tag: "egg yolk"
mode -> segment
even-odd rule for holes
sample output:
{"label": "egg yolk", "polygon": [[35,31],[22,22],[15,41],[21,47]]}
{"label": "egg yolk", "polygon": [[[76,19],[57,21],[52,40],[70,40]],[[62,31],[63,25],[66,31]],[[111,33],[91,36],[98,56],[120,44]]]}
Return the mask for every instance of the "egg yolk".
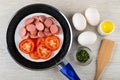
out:
{"label": "egg yolk", "polygon": [[113,23],[109,21],[106,21],[102,23],[101,27],[103,32],[108,33],[112,32],[112,31],[114,27]]}

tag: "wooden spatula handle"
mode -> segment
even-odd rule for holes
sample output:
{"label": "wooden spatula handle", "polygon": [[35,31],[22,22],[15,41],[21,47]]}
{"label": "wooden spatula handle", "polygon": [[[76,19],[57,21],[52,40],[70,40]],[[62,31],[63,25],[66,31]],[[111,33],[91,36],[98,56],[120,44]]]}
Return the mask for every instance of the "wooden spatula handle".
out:
{"label": "wooden spatula handle", "polygon": [[111,57],[112,52],[114,45],[114,41],[106,39],[103,39],[100,49],[98,53],[97,62],[97,64],[96,68],[97,66],[96,71],[96,75],[95,80],[99,80],[102,73],[105,68],[109,62],[109,61]]}

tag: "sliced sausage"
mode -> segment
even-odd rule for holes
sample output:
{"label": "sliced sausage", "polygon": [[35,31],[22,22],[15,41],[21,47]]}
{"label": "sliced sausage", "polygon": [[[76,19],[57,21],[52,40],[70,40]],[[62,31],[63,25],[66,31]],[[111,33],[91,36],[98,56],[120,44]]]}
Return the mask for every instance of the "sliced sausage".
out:
{"label": "sliced sausage", "polygon": [[38,37],[45,37],[45,36],[44,32],[40,31],[38,33]]}
{"label": "sliced sausage", "polygon": [[50,27],[53,23],[53,21],[51,19],[47,18],[44,23],[46,27]]}
{"label": "sliced sausage", "polygon": [[43,23],[39,22],[37,22],[35,23],[37,30],[41,31],[44,30],[44,26]]}
{"label": "sliced sausage", "polygon": [[30,24],[34,22],[34,18],[28,18],[25,22],[24,24],[26,25]]}
{"label": "sliced sausage", "polygon": [[44,32],[45,36],[51,36],[53,34],[50,32]]}
{"label": "sliced sausage", "polygon": [[45,21],[46,17],[44,15],[40,15],[39,18],[40,21],[43,22]]}
{"label": "sliced sausage", "polygon": [[30,24],[26,26],[26,30],[31,32],[32,30],[32,32],[35,31],[36,31],[36,26],[34,24]]}
{"label": "sliced sausage", "polygon": [[37,16],[32,17],[35,19],[35,22],[39,22],[39,17]]}
{"label": "sliced sausage", "polygon": [[38,34],[37,36],[38,31],[36,30],[32,32],[31,30],[30,34],[30,38],[38,38]]}
{"label": "sliced sausage", "polygon": [[50,29],[49,28],[45,28],[44,31],[45,32],[50,32]]}
{"label": "sliced sausage", "polygon": [[36,30],[34,31],[30,31],[31,36],[32,35],[36,35],[38,31]]}
{"label": "sliced sausage", "polygon": [[19,31],[19,35],[22,37],[25,36],[27,31],[26,30],[23,26]]}
{"label": "sliced sausage", "polygon": [[29,38],[30,36],[29,32],[28,34],[27,32],[26,35],[22,37],[23,40]]}
{"label": "sliced sausage", "polygon": [[50,26],[50,30],[52,34],[57,34],[59,31],[59,29],[57,25],[55,24],[54,24]]}
{"label": "sliced sausage", "polygon": [[52,17],[48,17],[48,19],[51,19],[54,24],[56,20]]}

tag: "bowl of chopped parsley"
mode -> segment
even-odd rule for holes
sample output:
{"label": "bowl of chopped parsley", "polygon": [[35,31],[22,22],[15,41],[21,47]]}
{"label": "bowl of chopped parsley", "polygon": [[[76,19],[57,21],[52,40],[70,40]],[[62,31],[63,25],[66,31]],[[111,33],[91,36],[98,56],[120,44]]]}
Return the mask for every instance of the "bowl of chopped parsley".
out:
{"label": "bowl of chopped parsley", "polygon": [[82,65],[86,65],[90,64],[93,58],[92,51],[87,47],[81,46],[83,47],[79,47],[77,51],[75,56],[77,61],[78,62]]}

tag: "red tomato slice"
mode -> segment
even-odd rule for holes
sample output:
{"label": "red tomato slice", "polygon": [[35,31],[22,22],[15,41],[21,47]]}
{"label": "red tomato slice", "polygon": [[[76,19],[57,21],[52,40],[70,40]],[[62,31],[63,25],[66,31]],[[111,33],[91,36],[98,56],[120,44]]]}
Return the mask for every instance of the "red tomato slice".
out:
{"label": "red tomato slice", "polygon": [[38,51],[35,51],[29,54],[29,55],[31,58],[36,60],[41,58],[37,52]]}
{"label": "red tomato slice", "polygon": [[49,36],[45,38],[45,46],[49,49],[53,51],[57,50],[60,46],[60,39],[56,36]]}
{"label": "red tomato slice", "polygon": [[19,44],[19,49],[23,52],[28,54],[32,52],[33,52],[34,48],[34,42],[30,39],[26,39],[22,40]]}
{"label": "red tomato slice", "polygon": [[37,46],[41,45],[39,44],[44,44],[45,38],[38,38],[37,41]]}
{"label": "red tomato slice", "polygon": [[37,52],[41,58],[42,59],[47,59],[52,55],[52,51],[47,48],[46,48],[44,44],[40,44],[37,48]]}

